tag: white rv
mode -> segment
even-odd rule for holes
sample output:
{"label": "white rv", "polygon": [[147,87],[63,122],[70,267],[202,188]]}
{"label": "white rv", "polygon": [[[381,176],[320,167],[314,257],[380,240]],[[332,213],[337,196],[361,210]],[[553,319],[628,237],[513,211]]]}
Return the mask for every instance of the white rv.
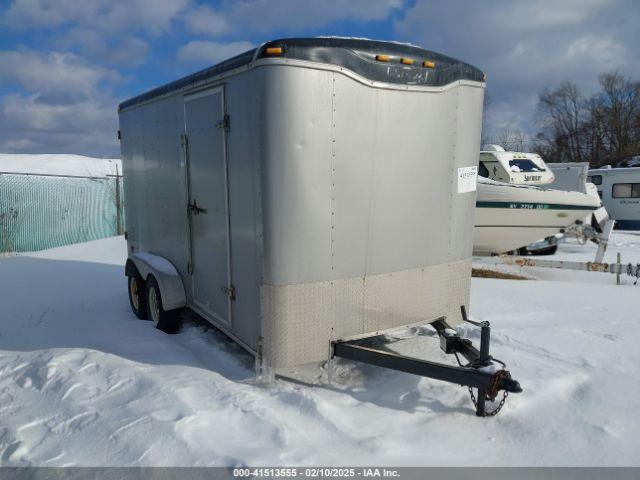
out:
{"label": "white rv", "polygon": [[594,184],[610,217],[616,221],[616,228],[624,230],[640,230],[640,168],[636,167],[629,168],[602,168],[589,171],[588,182]]}
{"label": "white rv", "polygon": [[500,145],[488,145],[485,149],[480,152],[479,175],[485,178],[504,183],[520,185],[544,185],[554,181],[554,174],[547,166],[539,154],[532,153],[505,151]]}

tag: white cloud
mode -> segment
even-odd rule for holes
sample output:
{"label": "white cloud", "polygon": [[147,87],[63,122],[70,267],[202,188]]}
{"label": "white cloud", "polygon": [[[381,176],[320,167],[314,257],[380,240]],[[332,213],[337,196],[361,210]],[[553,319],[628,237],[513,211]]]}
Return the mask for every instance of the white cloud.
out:
{"label": "white cloud", "polygon": [[102,64],[119,65],[128,67],[140,65],[146,61],[149,51],[149,43],[141,38],[124,33],[111,36],[93,28],[76,27],[65,30],[55,42],[56,48],[64,50],[76,49],[86,57],[99,59]]}
{"label": "white cloud", "polygon": [[89,64],[79,57],[71,53],[51,52],[47,54],[27,49],[13,51],[0,51],[0,80],[4,82],[16,82],[29,91],[44,92],[73,92],[81,94],[93,90],[100,83],[104,81],[114,81],[120,77],[117,73],[99,66]]}
{"label": "white cloud", "polygon": [[103,63],[133,66],[143,64],[148,55],[149,45],[142,37],[149,36],[156,36],[170,31],[173,20],[177,19],[189,4],[191,0],[92,0],[88,1],[68,0],[13,0],[3,12],[0,8],[0,28],[9,31],[44,29],[52,33],[50,45],[56,49],[69,50],[98,59]]}
{"label": "white cloud", "polygon": [[55,27],[70,23],[76,23],[85,27],[90,27],[109,32],[137,32],[141,31],[152,34],[157,34],[168,29],[172,21],[188,4],[190,0],[129,0],[125,1],[99,0],[82,1],[74,0],[14,0],[4,13],[2,22],[7,28],[24,29],[39,27]]}
{"label": "white cloud", "polygon": [[96,4],[92,4],[92,2],[79,2],[72,0],[14,0],[9,7],[4,13],[2,23],[8,27],[20,29],[36,27],[46,27],[57,26],[72,20],[85,19],[90,18],[95,11]]}
{"label": "white cloud", "polygon": [[247,28],[256,33],[268,33],[276,31],[295,32],[310,28],[319,28],[335,22],[347,20],[365,22],[386,19],[393,11],[401,8],[404,0],[336,0],[314,1],[286,0],[251,0],[234,2],[226,0],[215,10],[208,7],[196,7],[185,12],[185,23],[192,32],[216,36],[227,33],[246,34]]}
{"label": "white cloud", "polygon": [[178,53],[178,57],[183,63],[212,65],[244,52],[253,48],[253,44],[246,41],[242,41],[223,43],[208,41],[191,41],[179,49]]}
{"label": "white cloud", "polygon": [[117,123],[116,102],[108,97],[96,97],[88,98],[76,103],[54,105],[40,102],[37,95],[25,95],[11,94],[4,96],[0,102],[0,122],[3,126],[0,136],[0,145],[3,151],[15,152],[50,153],[60,152],[73,153],[88,153],[100,155],[119,155],[116,137]]}
{"label": "white cloud", "polygon": [[459,0],[455,3],[418,1],[394,24],[394,31],[402,38],[476,65],[488,74],[488,90],[493,102],[488,108],[486,125],[490,135],[506,127],[521,129],[532,136],[537,130],[535,118],[538,95],[546,87],[553,89],[566,80],[576,84],[588,95],[596,90],[598,74],[617,69],[623,74],[633,76],[640,73],[640,64],[631,60],[640,53],[639,40],[640,9],[635,0],[543,0],[532,2]]}
{"label": "white cloud", "polygon": [[[394,21],[395,40],[411,42],[461,59],[482,68],[488,75],[488,90],[493,100],[487,114],[487,124],[498,130],[509,126],[534,134],[537,97],[543,87],[554,88],[566,79],[575,82],[588,94],[596,88],[598,74],[616,68],[622,73],[639,79],[640,65],[635,59],[640,55],[640,11],[637,0],[546,0],[514,2],[510,0],[437,2],[429,0],[240,0],[127,0],[0,0],[0,31],[42,31],[49,36],[47,48],[58,51],[47,53],[26,49],[0,51],[0,87],[8,84],[22,87],[0,100],[0,149],[70,152],[117,155],[117,143],[113,137],[117,119],[113,87],[126,85],[127,73],[122,78],[113,65],[126,69],[144,64],[153,48],[153,71],[169,75],[162,67],[177,41],[185,43],[176,53],[182,65],[170,65],[172,77],[178,76],[177,70],[211,65],[254,47],[249,41],[277,35],[307,35],[328,26],[337,33],[342,22]],[[211,38],[169,38],[177,22],[182,22],[187,33]],[[167,34],[167,40],[154,46],[153,37]],[[44,36],[35,34],[36,45]]]}
{"label": "white cloud", "polygon": [[510,24],[516,28],[536,29],[555,26],[570,26],[580,24],[606,6],[612,4],[612,0],[539,0],[535,2],[511,2],[504,11],[505,19],[516,19],[514,22],[506,21],[505,23]]}
{"label": "white cloud", "polygon": [[223,35],[231,31],[231,27],[224,15],[207,6],[200,6],[192,9],[185,14],[185,23],[189,31],[193,33],[210,35],[214,36]]}
{"label": "white cloud", "polygon": [[74,54],[62,52],[42,53],[27,49],[13,51],[0,51],[0,82],[19,85],[25,93],[11,93],[0,98],[0,147],[5,151],[90,153],[95,154],[117,154],[117,144],[115,137],[117,126],[116,101],[110,93],[110,87],[121,79],[113,70],[89,63]]}
{"label": "white cloud", "polygon": [[37,144],[31,140],[27,138],[13,138],[0,143],[0,151],[9,153],[13,153],[27,151],[27,152],[31,151],[38,146]]}
{"label": "white cloud", "polygon": [[73,131],[85,133],[92,130],[97,126],[105,127],[113,124],[115,109],[115,104],[106,105],[100,100],[93,98],[70,104],[50,104],[38,102],[38,95],[31,95],[27,96],[12,94],[4,97],[1,105],[2,113],[6,119],[11,119],[12,127],[36,131]]}
{"label": "white cloud", "polygon": [[629,53],[626,46],[614,40],[611,36],[603,35],[588,34],[577,38],[567,47],[566,54],[567,61],[576,61],[592,62],[597,65],[599,69],[609,69],[624,68],[629,61]]}

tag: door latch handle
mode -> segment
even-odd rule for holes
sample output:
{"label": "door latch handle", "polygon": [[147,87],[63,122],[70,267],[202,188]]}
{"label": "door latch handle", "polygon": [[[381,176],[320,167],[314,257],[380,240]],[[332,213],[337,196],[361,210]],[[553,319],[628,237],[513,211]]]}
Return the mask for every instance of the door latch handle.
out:
{"label": "door latch handle", "polygon": [[194,214],[195,215],[197,215],[201,213],[207,213],[207,210],[203,208],[197,206],[197,202],[194,198],[193,203],[188,203],[188,211]]}
{"label": "door latch handle", "polygon": [[235,301],[236,299],[236,293],[235,288],[232,284],[231,286],[225,286],[221,287],[221,291],[227,295],[230,299],[231,301]]}
{"label": "door latch handle", "polygon": [[216,127],[220,129],[224,129],[225,132],[228,132],[230,129],[230,116],[227,114],[225,114],[222,120],[216,123]]}

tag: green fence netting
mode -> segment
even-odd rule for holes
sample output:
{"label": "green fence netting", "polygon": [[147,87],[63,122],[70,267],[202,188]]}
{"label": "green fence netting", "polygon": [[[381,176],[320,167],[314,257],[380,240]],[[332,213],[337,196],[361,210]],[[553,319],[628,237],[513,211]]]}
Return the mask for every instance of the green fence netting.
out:
{"label": "green fence netting", "polygon": [[123,214],[122,179],[118,177],[97,178],[22,174],[0,174],[0,252],[15,252],[34,251],[98,239],[121,234],[124,225]]}

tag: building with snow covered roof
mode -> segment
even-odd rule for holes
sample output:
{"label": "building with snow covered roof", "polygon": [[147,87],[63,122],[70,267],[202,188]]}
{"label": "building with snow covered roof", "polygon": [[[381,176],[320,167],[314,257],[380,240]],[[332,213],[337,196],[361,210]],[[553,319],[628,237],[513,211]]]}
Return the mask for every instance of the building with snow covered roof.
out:
{"label": "building with snow covered roof", "polygon": [[0,253],[34,251],[113,236],[122,232],[123,218],[123,201],[121,183],[121,164],[119,159],[100,159],[76,155],[52,154],[48,155],[0,154]]}

